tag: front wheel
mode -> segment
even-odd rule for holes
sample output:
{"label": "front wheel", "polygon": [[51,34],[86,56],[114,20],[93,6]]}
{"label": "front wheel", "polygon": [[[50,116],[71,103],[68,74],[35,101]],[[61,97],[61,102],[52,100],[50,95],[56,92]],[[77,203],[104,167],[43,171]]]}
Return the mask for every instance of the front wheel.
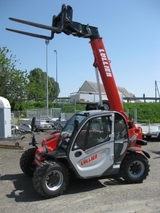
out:
{"label": "front wheel", "polygon": [[31,148],[27,150],[22,154],[22,155],[20,159],[20,167],[24,174],[26,174],[28,176],[32,177],[36,167],[33,163],[35,154],[37,148]]}
{"label": "front wheel", "polygon": [[127,154],[122,163],[120,172],[122,177],[126,182],[131,183],[142,183],[144,179],[148,176],[149,172],[149,167],[148,160],[142,154],[135,153],[131,154]]}
{"label": "front wheel", "polygon": [[55,197],[61,195],[66,188],[67,183],[68,185],[69,175],[67,169],[63,164],[55,162],[48,162],[46,161],[43,163],[38,167],[36,169],[34,173],[33,180],[33,185],[36,191],[42,196],[46,198],[50,198]]}

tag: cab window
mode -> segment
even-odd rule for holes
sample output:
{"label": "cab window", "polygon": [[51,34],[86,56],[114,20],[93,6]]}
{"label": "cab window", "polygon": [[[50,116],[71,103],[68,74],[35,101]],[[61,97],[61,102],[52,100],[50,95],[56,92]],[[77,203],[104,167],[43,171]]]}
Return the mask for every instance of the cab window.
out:
{"label": "cab window", "polygon": [[127,134],[128,132],[126,123],[123,117],[119,114],[115,114],[115,122],[114,126],[115,132],[115,139],[127,138]]}
{"label": "cab window", "polygon": [[74,145],[74,149],[80,149],[85,150],[103,143],[110,140],[111,128],[111,123],[110,116],[99,116],[101,117],[97,117],[90,120],[86,123],[80,132],[77,137]]}
{"label": "cab window", "polygon": [[116,113],[115,116],[114,130],[115,134],[115,138],[114,153],[114,159],[117,160],[120,156],[122,153],[122,149],[123,151],[124,144],[128,143],[128,132],[127,125],[124,119],[121,114]]}

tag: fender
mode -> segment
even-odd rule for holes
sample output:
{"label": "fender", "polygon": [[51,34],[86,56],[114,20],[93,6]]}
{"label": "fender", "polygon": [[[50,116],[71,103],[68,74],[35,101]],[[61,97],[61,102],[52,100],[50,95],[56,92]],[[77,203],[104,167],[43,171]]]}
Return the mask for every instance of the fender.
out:
{"label": "fender", "polygon": [[132,153],[136,152],[139,153],[137,152],[142,152],[147,158],[151,158],[150,157],[149,153],[148,153],[140,148],[138,147],[130,147],[132,148],[128,148],[127,151],[128,152]]}

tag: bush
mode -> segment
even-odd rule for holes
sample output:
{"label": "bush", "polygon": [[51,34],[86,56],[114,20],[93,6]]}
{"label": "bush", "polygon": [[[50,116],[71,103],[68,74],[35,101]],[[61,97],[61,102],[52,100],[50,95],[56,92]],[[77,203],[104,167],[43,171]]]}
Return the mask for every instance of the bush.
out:
{"label": "bush", "polygon": [[139,121],[150,120],[151,123],[160,123],[160,103],[156,102],[158,103],[150,103],[147,102],[143,103],[125,103],[123,104],[125,112],[128,108],[129,110],[129,118],[132,119],[134,118],[134,109],[137,109],[137,120]]}

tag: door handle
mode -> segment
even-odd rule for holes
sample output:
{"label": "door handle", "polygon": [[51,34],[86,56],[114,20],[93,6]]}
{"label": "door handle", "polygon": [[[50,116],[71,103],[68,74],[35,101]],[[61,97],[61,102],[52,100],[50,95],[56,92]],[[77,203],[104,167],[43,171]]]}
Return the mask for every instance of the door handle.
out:
{"label": "door handle", "polygon": [[79,151],[74,154],[76,158],[77,157],[79,157],[83,154],[81,153],[83,152]]}

